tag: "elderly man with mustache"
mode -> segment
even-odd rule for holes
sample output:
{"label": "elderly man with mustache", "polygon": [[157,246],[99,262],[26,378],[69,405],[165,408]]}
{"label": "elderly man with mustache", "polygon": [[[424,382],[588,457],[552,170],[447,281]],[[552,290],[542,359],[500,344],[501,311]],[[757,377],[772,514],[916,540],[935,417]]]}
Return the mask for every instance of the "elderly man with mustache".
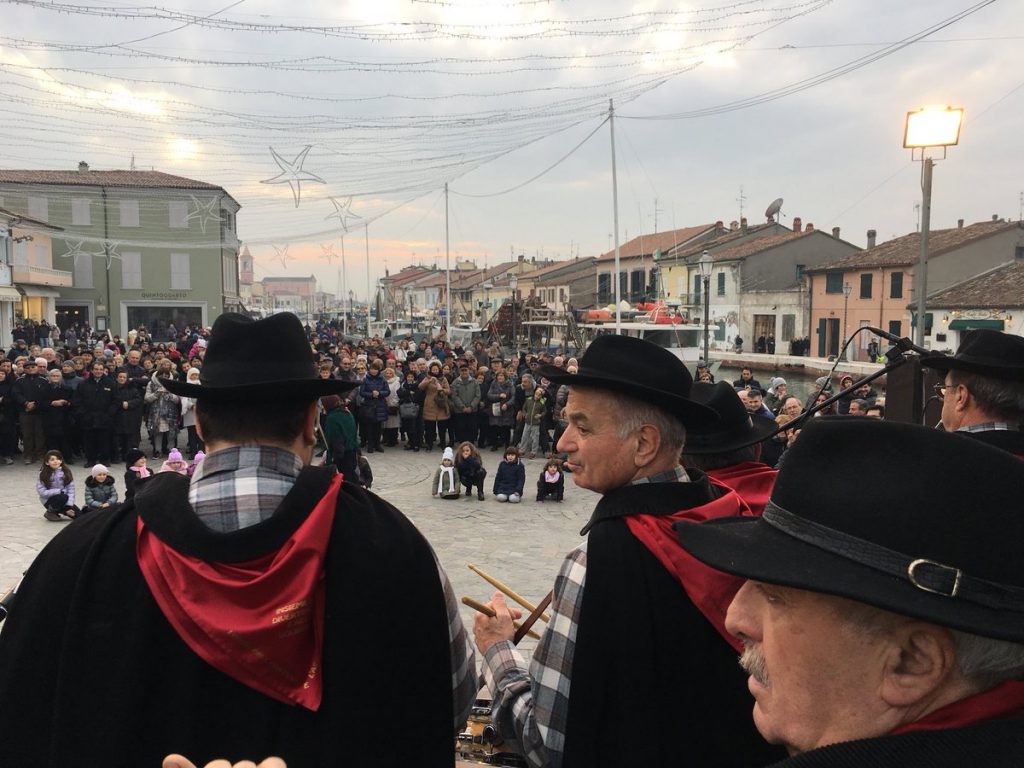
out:
{"label": "elderly man with mustache", "polygon": [[[1024,569],[1019,553],[1024,521],[1019,510],[1024,464],[1012,455],[970,439],[920,427],[860,418],[812,420],[791,450],[762,517],[675,523],[680,543],[690,554],[718,569],[747,579],[729,606],[725,627],[744,644],[741,666],[748,672],[755,724],[769,742],[786,746],[792,757],[777,765],[792,768],[859,766],[1020,766],[1024,762]],[[808,478],[830,476],[829,483],[807,483]]]}

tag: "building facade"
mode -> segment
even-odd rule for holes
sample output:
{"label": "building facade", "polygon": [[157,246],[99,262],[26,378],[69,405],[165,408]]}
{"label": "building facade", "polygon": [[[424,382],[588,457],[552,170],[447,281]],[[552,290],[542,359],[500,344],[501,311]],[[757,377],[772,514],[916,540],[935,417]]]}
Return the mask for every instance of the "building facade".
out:
{"label": "building facade", "polygon": [[240,311],[236,219],[240,205],[220,186],[155,171],[93,171],[83,162],[77,171],[38,171],[0,170],[0,197],[4,206],[26,211],[31,217],[62,228],[53,242],[53,262],[72,274],[71,285],[61,287],[55,301],[55,320],[62,329],[75,322],[86,322],[95,329],[125,335],[129,329],[145,326],[155,338],[161,338],[170,324],[180,329],[186,324],[208,326],[224,311]]}
{"label": "building facade", "polygon": [[72,276],[70,272],[53,269],[52,256],[53,237],[61,234],[60,228],[16,212],[0,208],[0,341],[4,346],[11,342],[13,329],[18,321],[29,319],[37,322],[44,321],[52,325],[56,315],[56,301],[60,289],[71,285]]}

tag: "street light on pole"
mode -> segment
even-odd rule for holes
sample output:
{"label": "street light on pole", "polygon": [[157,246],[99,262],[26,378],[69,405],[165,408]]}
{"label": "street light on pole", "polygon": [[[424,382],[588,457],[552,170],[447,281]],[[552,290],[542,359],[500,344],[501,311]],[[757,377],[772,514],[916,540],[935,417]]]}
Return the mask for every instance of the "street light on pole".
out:
{"label": "street light on pole", "polygon": [[706,364],[710,364],[709,357],[709,312],[710,298],[709,294],[711,273],[712,269],[713,261],[708,251],[704,250],[698,264],[702,280],[704,309],[704,341],[703,358]]}
{"label": "street light on pole", "polygon": [[844,297],[843,330],[843,348],[841,358],[843,362],[847,361],[847,355],[845,342],[849,335],[848,326],[848,304],[849,298],[852,292],[852,287],[850,283],[844,283],[842,290]]}
{"label": "street light on pole", "polygon": [[512,275],[509,280],[509,284],[511,292],[512,306],[512,341],[513,353],[517,355],[516,332],[516,293],[518,285],[518,279],[516,275]]}
{"label": "street light on pole", "polygon": [[[903,146],[912,149],[912,161],[922,161],[921,187],[922,191],[920,258],[914,283],[917,294],[917,317],[914,341],[920,346],[924,346],[927,291],[928,242],[930,226],[930,215],[933,167],[935,159],[946,159],[946,147],[958,144],[964,109],[948,107],[926,107],[907,113]],[[927,148],[943,147],[942,158],[927,157]]]}

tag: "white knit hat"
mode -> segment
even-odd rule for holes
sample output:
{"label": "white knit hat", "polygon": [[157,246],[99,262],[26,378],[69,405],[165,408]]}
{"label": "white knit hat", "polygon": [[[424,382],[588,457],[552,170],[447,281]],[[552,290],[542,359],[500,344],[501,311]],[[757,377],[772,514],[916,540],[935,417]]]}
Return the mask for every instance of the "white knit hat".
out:
{"label": "white knit hat", "polygon": [[94,479],[100,474],[110,474],[109,468],[101,464],[98,463],[92,467],[91,471],[91,475]]}
{"label": "white knit hat", "polygon": [[445,447],[442,457],[442,460],[450,460],[454,462],[454,455],[453,451],[451,447]]}

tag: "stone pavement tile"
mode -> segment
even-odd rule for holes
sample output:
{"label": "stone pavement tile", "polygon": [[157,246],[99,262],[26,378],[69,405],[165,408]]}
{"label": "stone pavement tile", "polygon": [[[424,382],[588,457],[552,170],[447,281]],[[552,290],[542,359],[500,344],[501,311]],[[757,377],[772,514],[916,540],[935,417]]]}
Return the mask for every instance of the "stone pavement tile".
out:
{"label": "stone pavement tile", "polygon": [[[488,471],[484,502],[473,497],[450,501],[430,496],[430,485],[441,454],[405,451],[398,447],[368,456],[374,473],[373,491],[406,514],[430,542],[451,580],[457,597],[468,595],[486,603],[494,589],[465,566],[468,562],[476,565],[535,603],[551,589],[564,556],[582,541],[579,532],[594,508],[598,495],[578,488],[567,476],[565,501],[537,503],[533,499],[535,482],[544,465],[541,459],[526,461],[527,477],[524,500],[519,505],[497,502],[489,490],[499,461],[498,454],[484,452],[484,464]],[[17,464],[0,468],[0,593],[15,583],[37,554],[53,536],[73,522],[47,522],[34,488],[40,467]],[[83,505],[86,468],[73,467],[78,494],[77,505]],[[123,495],[123,464],[112,467],[119,492]],[[474,611],[462,606],[463,620],[471,626]],[[532,651],[532,641],[524,641],[524,651]],[[151,461],[152,469],[160,465]]]}

